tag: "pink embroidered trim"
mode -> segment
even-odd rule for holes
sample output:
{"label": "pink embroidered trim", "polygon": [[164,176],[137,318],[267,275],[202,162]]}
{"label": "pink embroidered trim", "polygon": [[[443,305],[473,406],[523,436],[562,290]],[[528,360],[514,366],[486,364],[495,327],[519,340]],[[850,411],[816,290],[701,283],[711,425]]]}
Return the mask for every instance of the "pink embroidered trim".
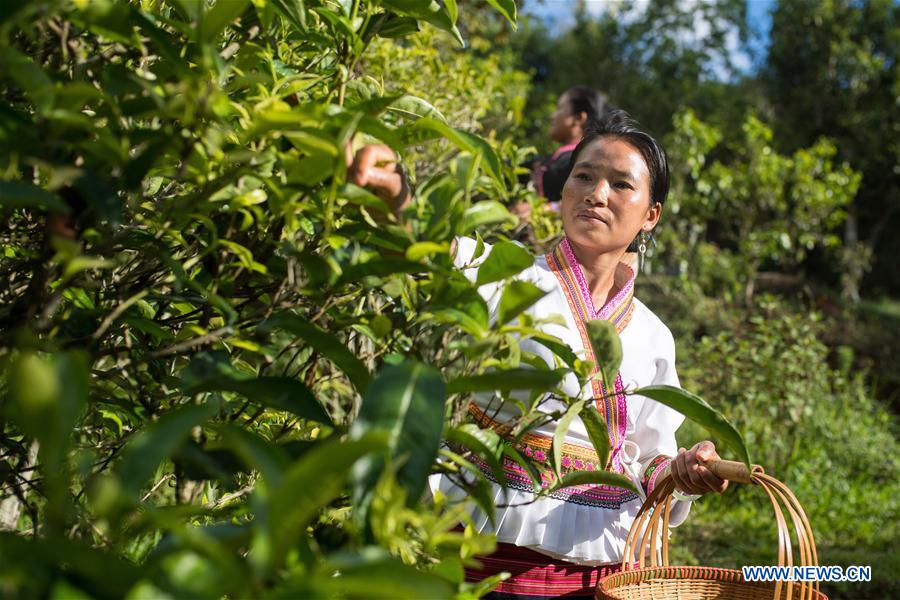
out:
{"label": "pink embroidered trim", "polygon": [[646,482],[645,486],[647,495],[649,496],[655,486],[657,478],[661,475],[672,462],[671,458],[664,455],[658,455],[648,466],[646,472]]}
{"label": "pink embroidered trim", "polygon": [[578,285],[580,293],[585,304],[589,311],[588,320],[594,320],[598,318],[588,286],[581,267],[567,238],[564,238],[560,245],[566,258],[568,265],[572,271]]}
{"label": "pink embroidered trim", "polygon": [[595,307],[583,270],[572,248],[568,238],[564,238],[560,245],[565,255],[567,261],[577,281],[583,300],[590,311],[589,320],[602,319],[610,321],[610,317],[633,293],[636,275],[633,269],[628,265],[623,263],[616,268],[625,270],[628,274],[627,280],[621,287],[614,297],[609,300],[598,313]]}
{"label": "pink embroidered trim", "polygon": [[613,312],[628,298],[632,295],[636,276],[634,270],[628,265],[623,263],[617,268],[627,270],[629,275],[627,282],[623,285],[613,298],[608,301],[597,315],[597,319],[609,319]]}
{"label": "pink embroidered trim", "polygon": [[627,402],[626,395],[620,391],[625,389],[620,373],[617,373],[615,385],[615,389],[618,393],[616,398],[619,418],[618,421],[618,444],[611,451],[611,466],[614,472],[623,473],[624,469],[620,459],[621,452],[626,436],[627,412]]}
{"label": "pink embroidered trim", "polygon": [[[598,314],[595,308],[583,270],[568,239],[564,238],[560,244],[561,250],[576,281],[584,306],[590,314],[581,316],[586,320],[603,319],[616,322],[615,313],[627,303],[630,303],[633,292],[635,277],[635,272],[630,266],[622,264],[620,268],[627,269],[628,279],[612,299],[605,304]],[[618,433],[618,442],[611,452],[611,466],[614,472],[623,473],[624,469],[621,463],[620,454],[626,435],[627,411],[627,398],[621,391],[616,397],[618,413],[617,425]],[[619,373],[615,383],[615,390],[623,390],[624,386]]]}

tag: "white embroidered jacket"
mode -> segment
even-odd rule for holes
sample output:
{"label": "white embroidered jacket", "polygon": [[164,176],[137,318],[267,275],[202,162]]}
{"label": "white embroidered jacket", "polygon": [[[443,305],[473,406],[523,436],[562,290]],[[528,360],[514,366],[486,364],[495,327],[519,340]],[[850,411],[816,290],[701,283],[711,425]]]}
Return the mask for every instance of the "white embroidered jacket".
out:
{"label": "white embroidered jacket", "polygon": [[[592,485],[571,487],[529,504],[533,497],[531,481],[516,463],[505,464],[509,490],[493,483],[494,502],[508,507],[497,509],[495,532],[499,541],[520,545],[557,558],[580,564],[596,565],[620,562],[627,534],[643,499],[677,450],[675,432],[685,418],[680,413],[642,396],[619,393],[615,399],[596,402],[604,393],[599,383],[579,389],[577,378],[571,373],[563,382],[562,389],[570,397],[592,398],[609,425],[613,470],[631,477],[642,491],[640,496],[625,490]],[[598,311],[594,310],[584,277],[566,239],[556,251],[536,259],[533,265],[520,273],[515,279],[532,282],[548,294],[527,310],[536,318],[559,314],[566,324],[544,324],[541,329],[565,342],[577,355],[592,359],[592,352],[585,336],[583,321],[603,317],[617,324],[623,348],[623,358],[616,387],[618,392],[655,384],[679,385],[675,367],[675,344],[667,327],[633,295],[634,270],[621,263],[615,277],[619,293]],[[585,426],[577,417],[570,426],[563,455],[563,471],[599,469]],[[547,460],[556,422],[549,423],[521,441],[518,450],[547,467],[543,477],[549,486],[553,476]],[[479,258],[473,258],[477,242],[468,238],[458,238],[455,264],[474,283],[478,268],[491,251],[489,244]],[[497,409],[491,395],[477,396],[471,413],[485,426]],[[496,315],[502,290],[500,283],[482,285],[478,290],[485,299],[492,317]],[[444,476],[432,476],[431,489],[459,498],[463,492]],[[521,348],[554,364],[551,352],[539,343],[525,339]],[[676,526],[685,520],[691,504],[675,501],[669,523]],[[492,531],[488,518],[478,508],[471,508],[474,523],[480,531]],[[494,417],[494,426],[516,417],[518,409],[507,404]],[[551,399],[541,404],[541,409],[550,412],[564,409],[564,403]]]}

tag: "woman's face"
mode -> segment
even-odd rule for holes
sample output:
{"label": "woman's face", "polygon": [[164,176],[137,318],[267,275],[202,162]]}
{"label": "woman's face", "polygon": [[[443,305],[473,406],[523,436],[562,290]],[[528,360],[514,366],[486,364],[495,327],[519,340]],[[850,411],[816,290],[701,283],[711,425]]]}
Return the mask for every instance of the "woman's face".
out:
{"label": "woman's face", "polygon": [[558,100],[556,108],[551,117],[550,136],[552,140],[562,143],[569,142],[575,134],[576,119],[572,112],[572,106],[567,93],[563,93]]}
{"label": "woman's face", "polygon": [[563,188],[560,208],[565,233],[576,246],[595,253],[623,253],[641,230],[650,232],[659,220],[661,209],[660,204],[650,205],[650,172],[641,154],[635,147],[619,138],[607,136],[595,139],[582,150]]}

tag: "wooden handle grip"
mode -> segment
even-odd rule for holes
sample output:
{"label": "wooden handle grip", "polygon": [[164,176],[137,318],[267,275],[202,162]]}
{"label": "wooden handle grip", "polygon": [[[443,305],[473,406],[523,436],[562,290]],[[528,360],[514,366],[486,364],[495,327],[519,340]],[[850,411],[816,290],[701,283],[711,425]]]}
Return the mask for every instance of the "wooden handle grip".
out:
{"label": "wooden handle grip", "polygon": [[747,466],[743,463],[735,461],[721,460],[715,460],[704,463],[704,466],[720,478],[741,483],[752,483],[751,476],[765,472],[762,467],[758,465],[752,465],[752,469],[748,470]]}

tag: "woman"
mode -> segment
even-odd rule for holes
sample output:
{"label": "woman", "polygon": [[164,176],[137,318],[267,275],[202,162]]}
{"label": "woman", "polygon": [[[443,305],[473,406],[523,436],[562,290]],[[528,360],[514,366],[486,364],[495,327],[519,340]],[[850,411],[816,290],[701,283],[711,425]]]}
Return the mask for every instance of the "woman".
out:
{"label": "woman", "polygon": [[[659,221],[668,189],[668,169],[664,150],[651,136],[637,129],[624,112],[615,110],[602,122],[586,122],[583,139],[574,147],[563,187],[560,210],[565,237],[558,247],[516,277],[542,287],[548,294],[528,310],[536,317],[561,314],[566,322],[544,325],[544,331],[560,338],[576,352],[593,359],[584,324],[591,319],[608,319],[616,325],[623,345],[623,361],[612,391],[595,382],[580,390],[574,374],[561,385],[566,395],[593,399],[608,423],[611,452],[610,470],[630,476],[643,492],[639,496],[623,489],[580,485],[535,501],[528,480],[515,464],[506,465],[509,491],[495,487],[498,550],[493,556],[480,558],[484,569],[466,573],[473,581],[504,570],[514,574],[493,592],[495,598],[592,597],[598,578],[615,570],[622,559],[625,538],[643,499],[664,473],[671,472],[678,489],[670,520],[673,526],[685,520],[692,500],[705,493],[725,491],[727,484],[702,465],[719,457],[710,441],[698,443],[690,451],[676,448],[675,433],[684,416],[650,399],[622,393],[625,389],[657,384],[679,385],[674,364],[674,342],[667,327],[633,295],[635,272],[621,260],[630,244],[646,238]],[[387,147],[371,146],[360,151],[349,170],[350,180],[368,186],[400,207],[409,200],[402,175],[394,164],[376,168],[376,160],[393,161],[393,154]],[[577,418],[568,431],[562,462],[565,471],[603,468],[593,451],[585,427]],[[525,438],[520,449],[550,470],[547,458],[555,424],[551,423]],[[475,261],[473,240],[458,239],[454,262],[474,282],[478,265],[488,254],[489,248]],[[515,407],[503,407],[492,420],[486,413],[488,399],[478,398],[469,411],[483,425],[502,429],[502,423],[517,416]],[[502,283],[480,287],[491,311],[496,311]],[[545,347],[525,340],[522,347],[552,363],[552,357]],[[452,483],[438,475],[432,485],[450,495],[459,492]],[[491,529],[485,516],[473,510],[476,526],[483,531]],[[563,403],[551,399],[540,406],[549,413],[564,408]]]}
{"label": "woman", "polygon": [[557,209],[568,172],[569,160],[574,149],[583,136],[586,122],[598,119],[608,110],[605,97],[594,89],[584,86],[574,86],[559,96],[555,110],[552,114],[549,135],[552,140],[560,145],[551,155],[537,161],[532,172],[532,179],[539,195],[546,197],[552,208]]}

